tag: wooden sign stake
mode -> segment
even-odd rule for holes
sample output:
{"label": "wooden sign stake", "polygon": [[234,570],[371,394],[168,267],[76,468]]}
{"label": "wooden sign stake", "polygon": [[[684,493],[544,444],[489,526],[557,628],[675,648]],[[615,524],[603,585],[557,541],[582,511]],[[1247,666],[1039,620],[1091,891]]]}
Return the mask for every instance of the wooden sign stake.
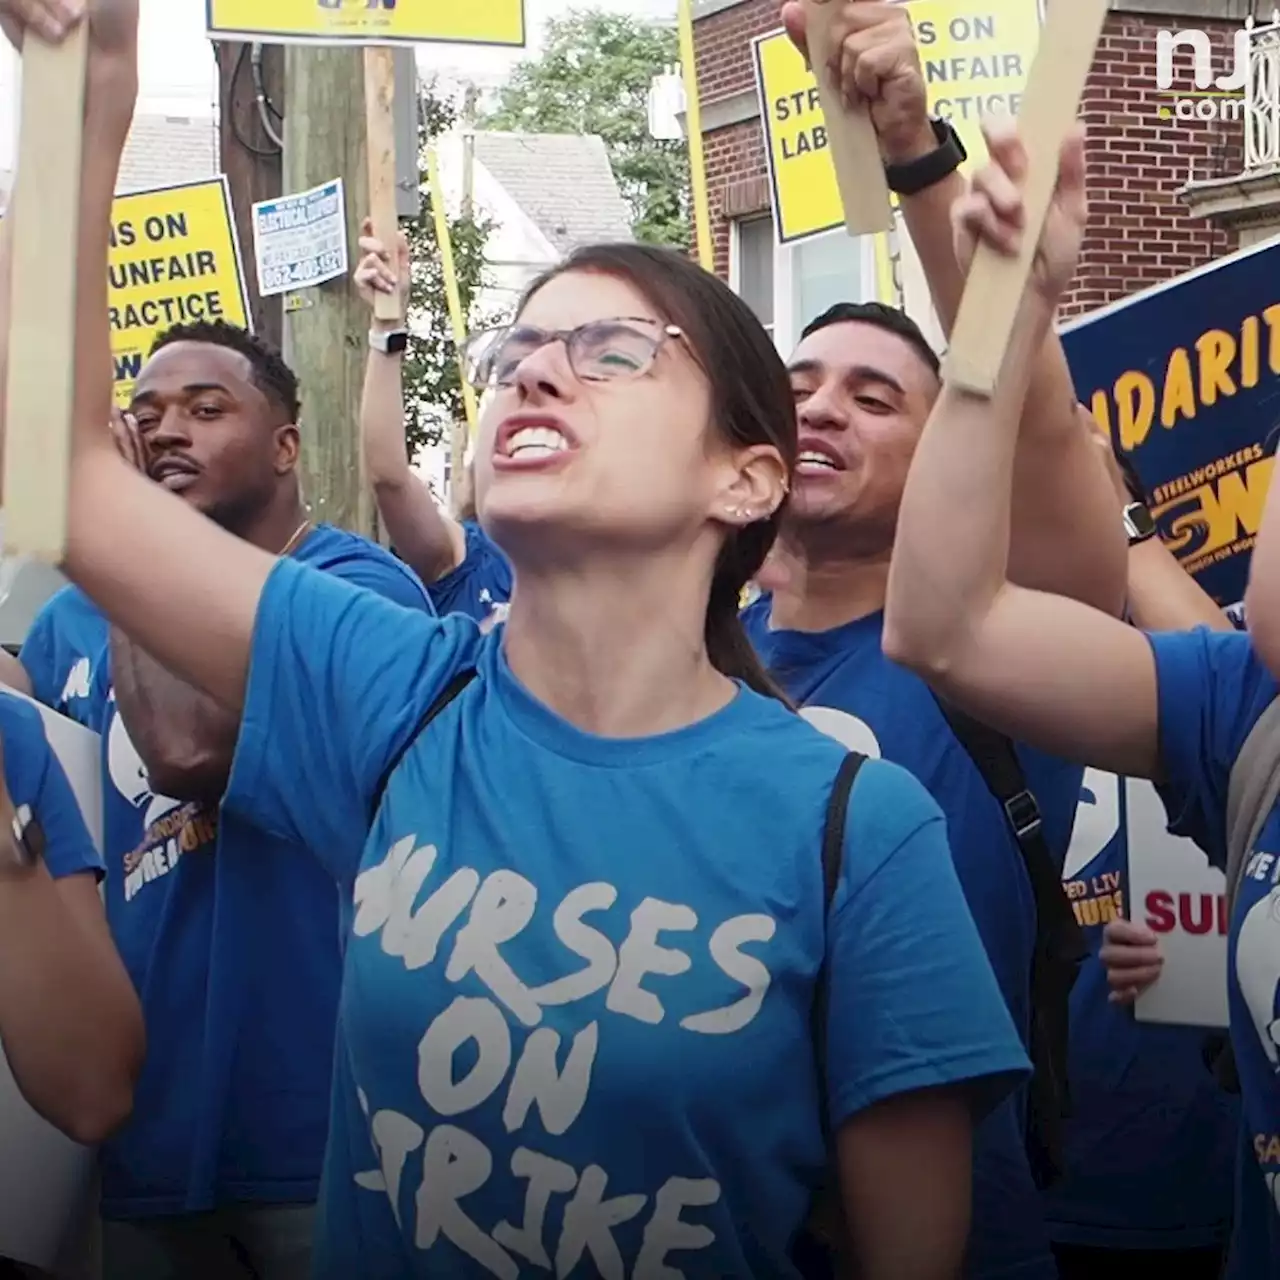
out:
{"label": "wooden sign stake", "polygon": [[973,394],[988,397],[994,393],[1057,181],[1059,151],[1077,117],[1081,97],[1108,8],[1108,0],[1060,1],[1050,5],[1019,113],[1019,131],[1027,152],[1027,170],[1024,188],[1025,223],[1019,255],[1009,258],[982,244],[978,245],[959,308],[944,369],[945,381]]}
{"label": "wooden sign stake", "polygon": [[[393,50],[388,47],[369,47],[364,50],[364,78],[366,110],[369,205],[375,235],[394,257],[398,226],[396,202],[396,157],[394,111],[395,75]],[[403,322],[405,318],[398,295],[378,293],[375,297],[375,317],[382,322]]]}
{"label": "wooden sign stake", "polygon": [[850,110],[836,84],[832,84],[828,64],[835,47],[831,27],[840,6],[839,0],[805,0],[806,28],[810,63],[817,82],[829,148],[835,170],[847,231],[852,236],[888,232],[893,226],[892,208],[877,137],[866,108]]}
{"label": "wooden sign stake", "polygon": [[18,173],[13,232],[3,491],[5,551],[11,554],[28,555],[56,564],[65,556],[75,390],[76,290],[88,22],[84,20],[64,43],[53,47],[28,32],[24,43]]}

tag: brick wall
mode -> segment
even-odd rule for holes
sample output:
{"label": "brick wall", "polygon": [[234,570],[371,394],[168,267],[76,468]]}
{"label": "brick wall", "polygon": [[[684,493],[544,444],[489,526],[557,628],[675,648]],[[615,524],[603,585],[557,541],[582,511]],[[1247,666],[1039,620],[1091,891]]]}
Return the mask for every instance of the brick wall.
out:
{"label": "brick wall", "polygon": [[[728,275],[730,217],[726,216],[726,204],[735,216],[768,210],[767,160],[760,121],[755,120],[716,130],[705,137],[704,143],[717,272],[725,279]],[[695,47],[699,92],[703,107],[746,91],[755,92],[755,75],[750,45],[755,37],[779,28],[779,0],[750,0],[695,22]]]}
{"label": "brick wall", "polygon": [[[1236,236],[1190,215],[1176,193],[1190,178],[1220,177],[1239,172],[1242,159],[1242,124],[1160,119],[1159,108],[1170,101],[1155,90],[1156,33],[1162,25],[1178,30],[1186,21],[1114,12],[1109,16],[1084,96],[1083,115],[1088,135],[1090,218],[1077,279],[1063,309],[1069,315],[1095,308],[1124,295],[1175,276],[1237,248]],[[729,220],[767,208],[766,158],[758,119],[714,130],[704,139],[718,272],[728,276]],[[752,0],[695,22],[699,87],[704,107],[756,87],[750,49],[753,37],[778,28],[778,0]],[[1216,73],[1228,71],[1232,34],[1239,24],[1195,19],[1215,39]],[[1193,84],[1190,52],[1179,49],[1175,65],[1175,83]]]}

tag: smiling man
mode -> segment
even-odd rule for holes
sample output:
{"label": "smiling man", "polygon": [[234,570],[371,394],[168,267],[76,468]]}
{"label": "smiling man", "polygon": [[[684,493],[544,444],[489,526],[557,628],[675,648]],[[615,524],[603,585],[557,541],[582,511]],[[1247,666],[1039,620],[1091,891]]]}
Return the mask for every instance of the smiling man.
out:
{"label": "smiling man", "polygon": [[[815,725],[855,750],[905,766],[925,784],[946,815],[955,864],[1004,996],[1037,1067],[1032,1086],[999,1106],[974,1134],[973,1207],[965,1280],[1056,1280],[1058,1273],[1041,1193],[1059,1168],[1067,1100],[1058,1084],[1066,1075],[1067,997],[1084,944],[1058,883],[1083,779],[1080,767],[1022,748],[944,710],[921,679],[890,661],[882,651],[883,613],[901,500],[915,450],[940,388],[940,362],[916,324],[899,309],[867,302],[839,304],[809,323],[789,364],[801,435],[793,494],[768,575],[773,588],[744,611],[748,633],[771,673]],[[1061,344],[1051,337],[1035,355],[1017,459],[1010,575],[1022,584],[1083,600],[1118,613],[1125,591],[1124,540],[1108,478],[1079,415]],[[954,251],[950,213],[968,186],[959,171],[966,153],[951,126],[929,117],[924,75],[904,6],[860,1],[840,4],[834,27],[844,95],[866,103],[878,137],[888,185],[895,192],[944,330],[952,326],[966,282]],[[781,15],[793,41],[806,48],[805,7],[788,0]],[[1053,965],[1032,962],[1050,952]]]}
{"label": "smiling man", "polygon": [[[239,719],[176,678],[116,630],[95,690],[104,747],[104,819],[108,915],[115,941],[143,1002],[150,1045],[131,1125],[103,1148],[104,1280],[162,1280],[187,1275],[303,1280],[309,1275],[311,1220],[327,1134],[331,1066],[341,968],[339,897],[332,881],[307,852],[220,811]],[[137,466],[230,532],[274,554],[288,555],[415,609],[432,612],[424,587],[402,563],[363,537],[309,521],[298,479],[300,396],[295,376],[276,352],[239,327],[210,323],[175,328],[160,337],[138,379],[120,446]]]}

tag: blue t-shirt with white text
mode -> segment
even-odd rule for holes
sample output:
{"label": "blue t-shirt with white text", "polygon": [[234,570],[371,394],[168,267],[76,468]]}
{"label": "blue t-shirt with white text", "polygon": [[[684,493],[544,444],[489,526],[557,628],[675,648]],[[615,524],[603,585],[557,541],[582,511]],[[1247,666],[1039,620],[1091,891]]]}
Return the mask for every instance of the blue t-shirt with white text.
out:
{"label": "blue t-shirt with white text", "polygon": [[[104,811],[108,919],[118,948],[141,998],[148,1029],[148,1052],[130,1124],[102,1147],[104,1215],[117,1220],[200,1211],[225,1203],[309,1202],[317,1195],[328,1121],[333,1039],[341,974],[340,898],[332,878],[303,848],[274,838],[235,815],[153,794],[143,763],[117,711],[106,670],[98,684],[103,711]],[[422,584],[399,560],[363,537],[321,525],[298,547],[294,557],[307,573],[323,571],[427,615],[431,608]],[[304,802],[323,807],[328,798],[314,792]]]}
{"label": "blue t-shirt with white text", "polygon": [[[830,790],[844,752],[778,703],[741,688],[721,711],[682,730],[644,739],[606,739],[577,730],[534,699],[506,667],[502,627],[484,637],[471,618],[418,619],[287,562],[276,566],[259,605],[250,682],[227,806],[315,852],[354,901],[339,1027],[333,1116],[316,1245],[317,1280],[516,1276],[534,1268],[568,1277],[615,1275],[793,1276],[787,1253],[827,1162],[811,1028],[815,975],[830,949],[827,1095],[834,1124],[894,1095],[962,1082],[980,1114],[1026,1076],[1027,1062],[954,877],[939,810],[905,772],[876,761],[864,766],[851,797],[841,880],[826,914],[820,848]],[[478,675],[411,745],[419,718],[460,671]],[[371,823],[379,777],[408,743]]]}
{"label": "blue t-shirt with white text", "polygon": [[0,692],[0,742],[3,748],[5,782],[16,810],[27,808],[43,830],[45,838],[45,862],[54,880],[81,874],[91,874],[100,879],[104,864],[87,828],[78,803],[58,757],[49,744],[40,711],[28,701],[11,694]]}
{"label": "blue t-shirt with white text", "polygon": [[1239,1120],[1239,1103],[1219,1087],[1205,1060],[1206,1032],[1202,1029],[1139,1023],[1131,1010],[1110,1002],[1105,969],[1097,955],[1106,923],[1133,910],[1129,900],[1128,841],[1143,838],[1145,819],[1160,803],[1151,784],[1088,769],[1062,882],[1092,950],[1072,991],[1069,1071],[1072,1111],[1066,1132],[1066,1175],[1045,1197],[1052,1238],[1059,1243],[1106,1249],[1192,1249],[1224,1244],[1230,1229]]}
{"label": "blue t-shirt with white text", "polygon": [[[945,815],[956,871],[1016,1026],[1025,1039],[1029,1034],[1031,965],[1036,932],[1035,898],[1005,815],[972,760],[951,731],[929,689],[917,676],[885,659],[881,645],[883,614],[876,613],[818,634],[770,628],[772,597],[764,594],[742,612],[744,625],[761,660],[813,724],[851,749],[904,766],[924,784]],[[965,1273],[968,1280],[1057,1280],[1038,1190],[1026,1154],[1025,1090],[1007,1099],[975,1133],[972,1224]],[[1050,850],[1060,859],[1066,852],[1084,770],[1019,746],[1019,757],[1039,806]]]}
{"label": "blue t-shirt with white text", "polygon": [[447,574],[426,586],[438,616],[460,613],[482,623],[490,619],[501,622],[512,593],[513,573],[509,562],[504,554],[474,520],[462,524],[465,536],[465,556],[461,563]]}
{"label": "blue t-shirt with white text", "polygon": [[[1280,1273],[1280,805],[1267,818],[1255,847],[1248,853],[1228,936],[1228,992],[1231,1042],[1241,1085],[1242,1124],[1235,1224],[1230,1251],[1229,1280],[1251,1280]],[[1160,756],[1165,777],[1162,792],[1170,815],[1170,830],[1193,839],[1220,870],[1226,867],[1226,799],[1231,768],[1252,727],[1280,689],[1254,651],[1247,632],[1211,632],[1204,628],[1188,633],[1151,635],[1158,679]]]}
{"label": "blue t-shirt with white text", "polygon": [[90,599],[77,586],[69,585],[59,590],[47,601],[31,624],[18,657],[30,677],[34,699],[51,709],[95,730],[99,728],[96,718],[100,704],[94,700],[94,687],[100,665],[105,662],[108,639],[108,622]]}

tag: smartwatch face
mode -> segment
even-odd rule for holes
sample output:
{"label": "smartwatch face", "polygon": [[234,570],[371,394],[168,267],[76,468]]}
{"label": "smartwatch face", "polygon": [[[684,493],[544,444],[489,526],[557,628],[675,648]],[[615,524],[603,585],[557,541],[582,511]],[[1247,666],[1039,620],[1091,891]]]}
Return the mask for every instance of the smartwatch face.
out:
{"label": "smartwatch face", "polygon": [[1150,512],[1144,505],[1135,503],[1125,509],[1125,521],[1130,537],[1134,539],[1143,539],[1153,536],[1157,531],[1157,526]]}
{"label": "smartwatch face", "polygon": [[408,334],[402,331],[389,333],[386,338],[386,344],[388,353],[393,354],[403,353],[407,348]]}

